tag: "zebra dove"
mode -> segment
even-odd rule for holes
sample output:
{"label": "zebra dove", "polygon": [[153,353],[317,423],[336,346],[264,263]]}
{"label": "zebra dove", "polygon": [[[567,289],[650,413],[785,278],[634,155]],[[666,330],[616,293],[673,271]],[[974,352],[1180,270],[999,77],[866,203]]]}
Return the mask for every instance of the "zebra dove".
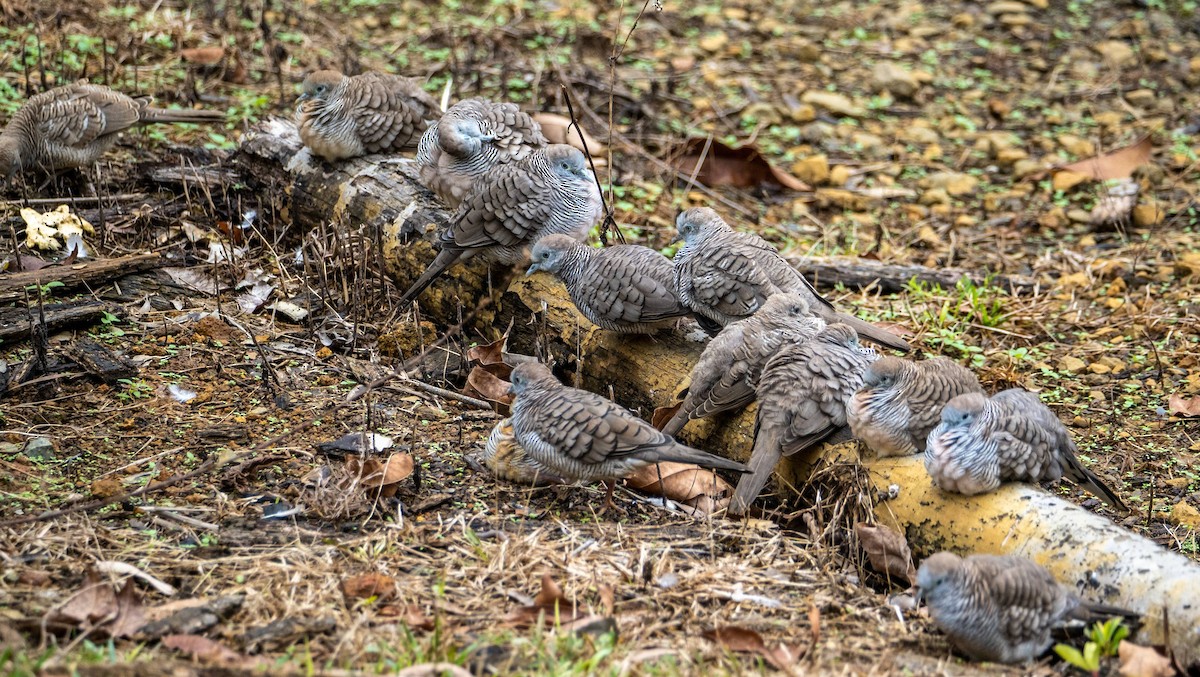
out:
{"label": "zebra dove", "polygon": [[971,392],[984,393],[973,372],[948,358],[939,357],[917,362],[886,355],[869,367],[863,377],[863,385],[853,396],[848,409],[848,421],[855,437],[863,441],[881,457],[909,455],[924,451],[928,435],[938,423],[943,405],[958,395]]}
{"label": "zebra dove", "polygon": [[873,349],[860,345],[857,334],[847,325],[838,323],[826,326],[807,343],[785,345],[766,362],[756,388],[758,403],[754,445],[748,465],[750,472],[740,477],[730,507],[731,514],[745,514],[767,482],[781,457],[794,455],[828,438],[846,427],[847,403],[862,382],[863,373],[878,357]]}
{"label": "zebra dove", "polygon": [[603,213],[603,202],[592,174],[582,153],[569,145],[555,144],[531,153],[518,163],[504,165],[492,170],[459,207],[449,227],[440,237],[441,251],[427,269],[401,298],[402,305],[412,301],[439,275],[452,265],[478,254],[495,263],[515,264],[526,260],[528,246],[551,234],[564,234],[582,242]]}
{"label": "zebra dove", "polygon": [[532,264],[526,272],[545,271],[561,279],[578,311],[602,329],[623,333],[651,333],[673,324],[678,318],[690,315],[689,311],[681,306],[675,293],[672,264],[669,259],[649,248],[637,245],[616,245],[599,249],[591,247],[568,236],[555,234],[543,238],[532,249]]}
{"label": "zebra dove", "polygon": [[747,318],[728,324],[708,343],[691,373],[691,380],[680,408],[662,429],[665,434],[675,436],[690,420],[743,408],[754,400],[756,386],[763,367],[771,356],[784,344],[807,342],[824,327],[824,320],[810,313],[810,306],[802,296],[795,294],[776,294],[768,299],[757,312]]}
{"label": "zebra dove", "polygon": [[948,552],[939,552],[925,559],[917,571],[917,596],[925,600],[933,621],[957,648],[975,660],[1008,663],[1022,663],[1036,660],[1049,649],[1052,643],[1051,632],[1073,621],[1093,622],[1120,615],[1137,625],[1138,615],[1125,610],[1081,600],[1070,590],[1059,584],[1047,570],[1025,558],[1014,556],[974,555],[963,558]]}
{"label": "zebra dove", "polygon": [[925,452],[925,466],[934,484],[943,490],[972,495],[996,490],[1004,481],[1051,482],[1064,476],[1120,510],[1129,510],[1119,497],[1079,461],[1070,433],[1053,412],[1046,407],[1035,394],[1015,387],[988,397],[981,393],[968,393],[952,399],[942,410],[940,423],[929,435]]}
{"label": "zebra dove", "polygon": [[554,376],[548,367],[539,363],[522,363],[515,368],[510,376],[511,391],[516,397],[512,407],[512,423],[515,439],[531,458],[567,479],[587,481],[603,480],[610,483],[606,508],[611,504],[612,480],[624,477],[642,466],[660,462],[690,463],[710,468],[742,472],[746,468],[743,464],[680,444],[617,404],[597,394],[563,385]]}
{"label": "zebra dove", "polygon": [[812,308],[812,312],[830,323],[840,322],[851,326],[862,337],[896,350],[907,351],[911,348],[905,341],[890,332],[848,315],[836,312],[831,303],[818,294],[805,277],[790,266],[770,244],[755,234],[734,231],[713,209],[704,207],[685,210],[676,219],[679,237],[685,244],[675,255],[676,286],[683,305],[723,326],[754,313],[769,296],[779,291],[802,295]]}
{"label": "zebra dove", "polygon": [[302,141],[314,154],[330,162],[375,153],[396,151],[415,148],[429,121],[437,118],[440,112],[439,104],[414,79],[372,71],[351,77],[330,69],[311,73],[304,81],[296,110],[299,134]]}
{"label": "zebra dove", "polygon": [[563,479],[548,468],[531,458],[515,440],[511,419],[505,418],[495,425],[486,442],[484,449],[475,459],[495,475],[503,479],[514,483],[537,486],[564,483]]}
{"label": "zebra dove", "polygon": [[436,194],[452,209],[456,208],[487,173],[497,166],[519,161],[536,149],[545,148],[548,144],[539,124],[512,103],[495,103],[479,97],[461,101],[450,107],[440,120],[431,124],[422,137],[418,149],[417,160],[421,182]]}
{"label": "zebra dove", "polygon": [[225,121],[225,113],[218,111],[190,110],[172,110],[150,107],[148,99],[135,99],[104,86],[80,81],[49,90],[29,98],[10,120],[0,137],[0,180],[7,182],[14,174],[31,169],[40,169],[47,173],[69,168],[87,167],[93,164],[116,142],[118,133],[134,126],[155,123],[216,123]]}

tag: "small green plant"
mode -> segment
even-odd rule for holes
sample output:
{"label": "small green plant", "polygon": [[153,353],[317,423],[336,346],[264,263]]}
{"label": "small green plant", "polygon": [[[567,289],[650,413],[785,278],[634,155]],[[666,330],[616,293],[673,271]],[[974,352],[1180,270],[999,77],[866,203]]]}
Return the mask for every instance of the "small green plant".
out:
{"label": "small green plant", "polygon": [[1129,635],[1129,630],[1121,618],[1117,617],[1104,622],[1096,622],[1088,632],[1089,640],[1086,642],[1082,651],[1066,644],[1056,644],[1055,651],[1064,661],[1094,676],[1100,675],[1100,663],[1102,658],[1116,656],[1120,642]]}
{"label": "small green plant", "polygon": [[118,395],[118,398],[124,401],[149,398],[153,393],[153,387],[143,379],[118,379],[118,383],[125,387]]}

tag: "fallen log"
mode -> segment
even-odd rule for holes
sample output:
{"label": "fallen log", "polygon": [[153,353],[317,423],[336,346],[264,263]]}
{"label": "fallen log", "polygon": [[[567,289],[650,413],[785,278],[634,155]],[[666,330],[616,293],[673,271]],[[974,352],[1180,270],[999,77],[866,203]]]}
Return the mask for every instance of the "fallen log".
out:
{"label": "fallen log", "polygon": [[[1200,565],[1033,486],[1011,485],[986,496],[969,498],[942,493],[931,486],[918,458],[866,461],[868,475],[876,494],[895,497],[876,504],[877,519],[906,533],[916,552],[923,556],[942,548],[966,552],[1016,553],[1028,556],[1051,568],[1062,582],[1085,584],[1085,597],[1144,612],[1148,618],[1142,641],[1168,642],[1185,663],[1200,661]],[[510,350],[554,360],[580,386],[609,396],[649,417],[654,407],[672,403],[703,348],[703,337],[696,331],[675,330],[652,337],[628,337],[600,331],[575,311],[560,284],[543,274],[528,278],[518,275],[485,311],[477,314],[475,331],[492,338],[511,323]],[[281,175],[291,220],[301,223],[330,222],[375,229],[386,267],[403,288],[416,277],[435,254],[430,241],[447,216],[428,192],[417,186],[411,160],[400,158],[364,158],[331,167],[301,151],[292,124],[274,120],[260,127],[244,145],[240,161],[258,178]],[[458,267],[420,299],[423,315],[447,325],[456,322],[459,307],[474,307],[479,296],[489,292],[485,267]],[[754,406],[739,414],[689,423],[680,436],[686,443],[744,461],[752,446]],[[855,443],[825,446],[781,464],[777,483],[782,489],[803,486],[813,468],[828,462],[857,462]],[[1165,638],[1162,620],[1164,609],[1170,621],[1170,636]]]}
{"label": "fallen log", "polygon": [[0,275],[0,303],[23,300],[25,296],[25,288],[32,286],[43,286],[51,282],[61,283],[65,291],[86,285],[92,286],[131,274],[146,271],[161,265],[163,259],[156,253],[145,253],[109,259],[97,259],[81,260],[73,264],[50,266],[34,271],[25,271]]}
{"label": "fallen log", "polygon": [[100,318],[109,306],[101,302],[88,300],[67,303],[47,304],[40,308],[0,308],[0,344],[27,338],[35,327],[44,326],[46,333],[53,333],[70,326],[92,323]]}

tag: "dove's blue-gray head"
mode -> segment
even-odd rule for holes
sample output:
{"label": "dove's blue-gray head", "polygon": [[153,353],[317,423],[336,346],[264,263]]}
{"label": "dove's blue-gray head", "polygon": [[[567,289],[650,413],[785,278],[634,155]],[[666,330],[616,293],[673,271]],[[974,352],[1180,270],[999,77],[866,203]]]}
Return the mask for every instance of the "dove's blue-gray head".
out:
{"label": "dove's blue-gray head", "polygon": [[811,316],[810,306],[803,296],[792,293],[777,293],[770,296],[756,313],[763,313],[770,317],[778,318],[782,320],[804,318]]}
{"label": "dove's blue-gray head", "polygon": [[681,240],[687,243],[699,242],[716,233],[731,231],[731,227],[727,224],[715,210],[707,207],[696,207],[681,212],[676,219],[678,234],[676,241]]}
{"label": "dove's blue-gray head", "polygon": [[306,77],[302,84],[299,102],[310,101],[319,102],[319,106],[327,104],[331,98],[340,95],[349,79],[340,72],[332,70],[320,70],[312,73]]}
{"label": "dove's blue-gray head", "polygon": [[594,183],[593,177],[589,169],[586,157],[581,151],[569,145],[563,144],[551,144],[545,148],[545,159],[552,173],[556,175],[560,180],[571,183],[581,181],[589,183]]}
{"label": "dove's blue-gray head", "polygon": [[532,262],[525,275],[529,275],[540,270],[557,275],[561,273],[565,267],[590,253],[590,247],[567,235],[559,234],[552,234],[537,241],[532,250],[531,255]]}
{"label": "dove's blue-gray head", "polygon": [[509,392],[519,397],[523,394],[546,386],[557,387],[561,385],[548,366],[537,362],[524,362],[515,367],[510,376],[510,385]]}
{"label": "dove's blue-gray head", "polygon": [[970,426],[983,412],[987,404],[987,397],[981,393],[966,393],[951,399],[943,408],[941,414],[942,425],[948,428],[961,428]]}
{"label": "dove's blue-gray head", "polygon": [[918,599],[923,599],[931,606],[937,606],[944,601],[957,595],[958,583],[964,569],[964,560],[953,553],[943,551],[934,554],[924,560],[917,571],[916,584]]}
{"label": "dove's blue-gray head", "polygon": [[893,388],[907,377],[913,369],[913,365],[909,361],[893,356],[884,356],[869,366],[865,371],[863,377],[863,388],[885,390]]}

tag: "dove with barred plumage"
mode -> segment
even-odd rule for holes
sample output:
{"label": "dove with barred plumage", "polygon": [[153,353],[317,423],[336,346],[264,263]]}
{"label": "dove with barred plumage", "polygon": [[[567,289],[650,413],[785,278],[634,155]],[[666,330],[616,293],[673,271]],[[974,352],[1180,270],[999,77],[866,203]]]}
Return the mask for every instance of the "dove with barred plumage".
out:
{"label": "dove with barred plumage", "polygon": [[925,559],[917,571],[917,595],[926,602],[933,621],[958,649],[975,660],[1005,663],[1024,663],[1038,659],[1052,646],[1052,632],[1074,620],[1088,623],[1120,616],[1136,626],[1139,615],[1129,611],[1082,600],[1072,591],[1059,584],[1047,570],[1025,558],[1016,556],[973,555],[963,558],[948,552],[939,552]]}
{"label": "dove with barred plumage", "polygon": [[674,324],[678,319],[692,314],[679,303],[674,286],[672,265],[669,259],[652,249],[638,245],[615,245],[597,249],[565,235],[550,235],[539,241],[532,249],[532,263],[527,272],[546,271],[562,281],[577,309],[587,318],[602,329],[623,333],[649,334]]}
{"label": "dove with barred plumage", "polygon": [[477,255],[491,262],[511,265],[528,261],[528,247],[549,235],[561,234],[582,242],[603,214],[603,201],[583,153],[568,145],[554,144],[542,150],[536,150],[517,163],[500,166],[489,173],[486,177],[457,209],[447,230],[440,235],[441,250],[426,270],[402,296],[401,305],[409,303],[450,266]]}
{"label": "dove with barred plumage", "polygon": [[976,376],[968,369],[947,357],[937,357],[917,362],[887,355],[871,365],[864,374],[862,387],[853,395],[848,410],[848,421],[853,434],[874,450],[879,457],[910,455],[924,451],[928,435],[939,422],[943,405],[960,394],[984,392]]}
{"label": "dove with barred plumage", "polygon": [[423,90],[415,79],[372,71],[351,77],[330,69],[311,73],[304,81],[295,112],[300,139],[314,154],[330,162],[375,153],[384,153],[416,148],[429,123],[438,118],[441,109],[434,98]]}
{"label": "dove with barred plumage", "polygon": [[958,396],[944,406],[938,426],[928,436],[924,458],[925,466],[935,485],[946,491],[972,495],[993,491],[1006,481],[1051,482],[1065,477],[1118,509],[1129,510],[1120,498],[1078,459],[1076,446],[1068,430],[1051,410],[1044,405],[1036,394],[1015,387],[988,397],[981,393],[970,393]]}
{"label": "dove with barred plumage", "polygon": [[861,337],[897,350],[907,351],[911,348],[904,340],[884,329],[835,310],[829,301],[820,296],[806,278],[788,264],[774,247],[755,234],[735,231],[710,207],[686,209],[676,219],[679,237],[684,243],[675,256],[676,286],[684,306],[722,326],[751,315],[774,293],[787,292],[801,295],[812,308],[812,313],[821,317],[828,323],[838,322],[852,326]]}
{"label": "dove with barred plumage", "polygon": [[748,466],[751,472],[741,475],[731,502],[730,513],[743,515],[761,492],[781,458],[799,453],[846,430],[847,404],[862,382],[863,374],[879,356],[872,348],[861,346],[856,332],[844,323],[827,325],[806,343],[785,345],[766,362],[756,388],[758,404],[754,444]]}
{"label": "dove with barred plumage", "polygon": [[115,144],[119,133],[135,126],[156,123],[219,123],[225,120],[225,113],[217,111],[154,108],[146,98],[132,98],[105,86],[80,81],[73,84],[57,87],[30,97],[12,117],[0,136],[0,181],[8,181],[14,174],[35,169],[50,173],[63,169],[87,167],[93,164]]}
{"label": "dove with barred plumage", "polygon": [[538,123],[512,103],[497,103],[481,98],[471,98],[459,102],[450,107],[440,119],[430,125],[420,140],[417,156],[419,175],[423,184],[439,196],[450,209],[456,208],[491,170],[503,165],[520,161],[535,150],[543,149],[549,144]]}
{"label": "dove with barred plumage", "polygon": [[662,429],[665,434],[675,435],[691,420],[740,409],[753,402],[759,377],[768,359],[784,345],[808,342],[826,325],[823,319],[811,314],[810,306],[804,298],[795,294],[777,294],[767,299],[757,312],[746,318],[726,325],[705,347],[691,373],[691,380],[679,409]]}

